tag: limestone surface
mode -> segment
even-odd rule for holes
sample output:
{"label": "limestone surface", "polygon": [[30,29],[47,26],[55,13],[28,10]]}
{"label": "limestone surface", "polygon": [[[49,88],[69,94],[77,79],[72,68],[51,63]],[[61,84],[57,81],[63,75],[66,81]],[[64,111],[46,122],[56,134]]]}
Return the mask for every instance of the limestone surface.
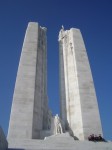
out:
{"label": "limestone surface", "polygon": [[66,30],[66,31],[62,28],[59,34],[59,44],[60,68],[60,98],[61,114],[61,118],[64,122],[66,129],[70,128],[73,133],[78,139],[83,140],[87,139],[89,135],[94,134],[102,134],[102,130],[99,112],[97,100],[94,85],[90,66],[86,50],[82,36],[80,30],[75,28],[71,28],[70,30]]}
{"label": "limestone surface", "polygon": [[[73,138],[69,138],[65,137],[65,132],[69,132],[71,136],[77,139],[82,140],[86,140],[90,134],[102,134],[102,130],[98,106],[92,75],[88,58],[86,50],[83,39],[81,33],[79,29],[72,28],[65,31],[63,26],[59,34],[59,41],[60,47],[59,52],[60,62],[60,93],[61,119],[58,117],[53,117],[51,112],[48,107],[47,86],[47,40],[46,31],[47,31],[45,27],[41,27],[38,23],[30,22],[28,25],[25,36],[22,49],[19,65],[16,80],[11,111],[10,120],[9,124],[8,137],[9,147],[16,148],[28,148],[24,146],[30,144],[32,149],[33,144],[41,148],[42,148],[41,144],[46,147],[47,143],[43,140],[33,140],[36,139],[44,139],[45,137],[60,133],[57,139],[55,136],[51,139],[62,140],[67,138],[69,141],[73,141]],[[53,145],[49,145],[49,141],[48,140],[49,149]],[[63,138],[60,139],[61,135]]]}
{"label": "limestone surface", "polygon": [[48,127],[48,120],[49,122],[48,116],[49,110],[48,110],[47,89],[47,43],[46,32],[46,28],[44,27],[39,26],[39,24],[34,22],[30,22],[28,25],[25,36],[22,49],[19,65],[16,80],[11,111],[9,126],[8,135],[8,139],[30,139],[34,138],[38,139],[42,135],[40,135],[42,130],[46,130]]}
{"label": "limestone surface", "polygon": [[30,140],[15,140],[11,142],[14,142],[14,144],[12,148],[9,142],[9,150],[112,150],[112,142],[98,142],[82,141],[75,140],[67,133],[62,133],[64,134],[55,135],[45,139],[46,140],[38,140],[34,139]]}

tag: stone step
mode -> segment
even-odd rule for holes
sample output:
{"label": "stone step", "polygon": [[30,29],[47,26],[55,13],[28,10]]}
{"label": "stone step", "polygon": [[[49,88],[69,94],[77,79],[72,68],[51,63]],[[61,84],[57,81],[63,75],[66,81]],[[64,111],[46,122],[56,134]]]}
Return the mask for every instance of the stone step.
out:
{"label": "stone step", "polygon": [[68,141],[66,144],[62,142],[59,143],[59,142],[54,143],[50,142],[52,143],[48,142],[50,143],[45,142],[34,144],[33,142],[33,144],[31,143],[27,144],[29,143],[24,143],[24,144],[20,146],[21,145],[16,145],[12,148],[14,149],[12,149],[11,148],[7,150],[11,150],[112,150],[112,142],[100,142],[94,143],[96,142],[82,141],[74,141],[71,145]]}
{"label": "stone step", "polygon": [[[31,139],[27,140],[23,139],[25,140],[15,140],[9,141],[9,148],[11,148],[7,150],[112,150],[112,142],[97,142],[83,141],[73,140],[75,139],[67,134],[63,134],[61,135],[57,135],[48,137],[44,140]],[[11,149],[12,148],[14,149]]]}

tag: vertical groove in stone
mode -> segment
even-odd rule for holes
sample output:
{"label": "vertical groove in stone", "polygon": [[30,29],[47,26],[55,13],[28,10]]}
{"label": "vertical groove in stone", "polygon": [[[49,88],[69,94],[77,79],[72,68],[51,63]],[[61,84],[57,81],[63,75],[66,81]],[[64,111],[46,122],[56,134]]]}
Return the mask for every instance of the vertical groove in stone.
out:
{"label": "vertical groove in stone", "polygon": [[44,89],[46,85],[46,81],[47,83],[45,76],[46,76],[45,71],[46,63],[45,65],[46,58],[45,53],[46,55],[46,30],[44,28],[40,27],[39,26],[38,35],[38,41],[37,56],[36,73],[35,89],[35,93],[34,108],[34,112],[33,116],[34,114],[33,121],[33,138],[36,139],[41,137],[41,132],[44,128],[45,121],[44,121],[47,117],[47,112],[48,108],[47,103],[47,93]]}
{"label": "vertical groove in stone", "polygon": [[64,67],[63,54],[64,56],[63,51],[63,46],[61,45],[63,45],[62,41],[60,41],[59,46],[59,69],[60,69],[59,73],[60,79],[59,78],[60,82],[59,81],[60,89],[60,95],[61,99],[60,104],[60,110],[61,118],[63,121],[66,129],[67,123],[67,119],[66,108],[65,93],[65,82],[64,71]]}

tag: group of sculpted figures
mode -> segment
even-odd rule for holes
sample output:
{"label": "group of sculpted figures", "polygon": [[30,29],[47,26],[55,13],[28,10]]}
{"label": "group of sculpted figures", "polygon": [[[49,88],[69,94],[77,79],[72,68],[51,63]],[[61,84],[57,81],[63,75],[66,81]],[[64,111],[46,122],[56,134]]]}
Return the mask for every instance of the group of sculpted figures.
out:
{"label": "group of sculpted figures", "polygon": [[88,139],[89,141],[100,142],[106,142],[106,141],[101,135],[100,133],[98,136],[93,134],[89,136]]}

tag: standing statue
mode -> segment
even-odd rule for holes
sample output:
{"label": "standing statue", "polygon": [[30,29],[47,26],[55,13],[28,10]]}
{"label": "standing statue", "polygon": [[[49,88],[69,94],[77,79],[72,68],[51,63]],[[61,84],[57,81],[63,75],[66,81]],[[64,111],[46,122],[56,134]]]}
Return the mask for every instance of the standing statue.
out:
{"label": "standing statue", "polygon": [[61,122],[59,117],[57,113],[54,119],[55,127],[55,134],[59,134],[63,133]]}

